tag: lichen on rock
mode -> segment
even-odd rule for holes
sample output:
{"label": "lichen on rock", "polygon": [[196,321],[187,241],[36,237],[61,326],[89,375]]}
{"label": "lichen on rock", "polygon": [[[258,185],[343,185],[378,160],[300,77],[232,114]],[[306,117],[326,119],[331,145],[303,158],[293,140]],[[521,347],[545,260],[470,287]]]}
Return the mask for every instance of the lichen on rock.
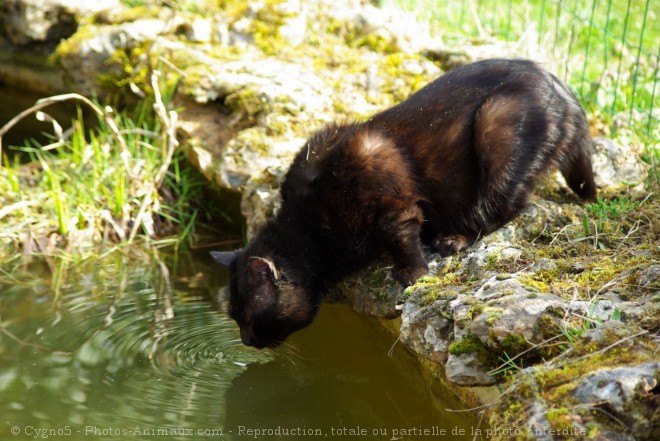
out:
{"label": "lichen on rock", "polygon": [[[650,440],[657,439],[659,432],[658,396],[656,391],[660,376],[660,365],[655,355],[654,345],[645,332],[626,326],[622,322],[613,321],[586,332],[582,339],[573,346],[569,352],[551,362],[522,370],[515,376],[508,390],[495,405],[491,413],[491,424],[497,427],[524,427],[531,430],[525,432],[531,439],[541,439],[552,431],[571,439],[621,439]],[[511,439],[497,436],[491,439]]]}

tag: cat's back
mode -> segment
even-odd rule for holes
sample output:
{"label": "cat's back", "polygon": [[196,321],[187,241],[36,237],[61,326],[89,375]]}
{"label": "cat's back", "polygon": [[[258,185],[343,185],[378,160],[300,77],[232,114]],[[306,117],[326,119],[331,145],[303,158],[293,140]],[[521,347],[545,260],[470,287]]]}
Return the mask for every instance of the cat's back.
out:
{"label": "cat's back", "polygon": [[491,59],[474,63],[449,71],[413,94],[408,99],[377,115],[368,123],[372,126],[382,129],[399,138],[413,137],[419,132],[432,133],[441,130],[448,130],[453,133],[460,127],[468,126],[473,122],[476,112],[482,104],[496,95],[515,98],[522,102],[533,104],[549,98],[555,104],[569,105],[576,108],[580,107],[574,97],[555,77],[534,61],[521,59]]}
{"label": "cat's back", "polygon": [[395,199],[410,199],[415,197],[417,185],[411,171],[410,161],[392,140],[379,131],[370,129],[361,124],[330,124],[314,134],[296,156],[286,176],[282,186],[283,209],[287,216],[299,218],[311,228],[336,231],[347,230],[355,231],[357,235],[376,217],[382,203]]}

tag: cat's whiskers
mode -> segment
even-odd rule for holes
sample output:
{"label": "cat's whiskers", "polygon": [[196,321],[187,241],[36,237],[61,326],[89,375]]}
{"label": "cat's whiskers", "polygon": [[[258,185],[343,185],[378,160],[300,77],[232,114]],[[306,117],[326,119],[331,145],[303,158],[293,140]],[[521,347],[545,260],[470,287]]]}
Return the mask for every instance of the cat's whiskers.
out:
{"label": "cat's whiskers", "polygon": [[297,365],[293,358],[307,361],[311,360],[300,355],[300,350],[294,346],[289,343],[284,342],[276,348],[272,348],[273,352],[279,355],[286,357],[294,366]]}
{"label": "cat's whiskers", "polygon": [[281,346],[282,347],[284,347],[291,351],[293,353],[298,354],[300,351],[300,349],[299,349],[290,343],[286,342],[283,342]]}

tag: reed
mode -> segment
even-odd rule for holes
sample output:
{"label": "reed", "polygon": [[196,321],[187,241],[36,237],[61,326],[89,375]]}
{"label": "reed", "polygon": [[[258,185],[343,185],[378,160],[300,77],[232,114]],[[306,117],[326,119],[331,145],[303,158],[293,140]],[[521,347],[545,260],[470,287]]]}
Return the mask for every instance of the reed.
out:
{"label": "reed", "polygon": [[[202,182],[185,162],[185,156],[178,152],[176,135],[177,113],[166,106],[171,90],[161,93],[160,74],[156,69],[151,78],[152,95],[141,102],[131,111],[120,112],[77,94],[68,94],[42,99],[0,129],[0,149],[3,134],[21,119],[36,113],[38,117],[53,123],[54,137],[49,145],[28,144],[20,149],[31,159],[26,165],[4,154],[0,174],[0,193],[2,197],[0,212],[0,261],[17,252],[44,254],[82,252],[86,250],[136,242],[153,244],[168,236],[170,243],[179,244],[188,239],[194,231],[198,217],[193,199],[201,200]],[[76,101],[80,106],[71,128],[65,131],[43,111],[51,104],[63,101]],[[99,120],[94,128],[86,127],[82,108],[91,110]]]}

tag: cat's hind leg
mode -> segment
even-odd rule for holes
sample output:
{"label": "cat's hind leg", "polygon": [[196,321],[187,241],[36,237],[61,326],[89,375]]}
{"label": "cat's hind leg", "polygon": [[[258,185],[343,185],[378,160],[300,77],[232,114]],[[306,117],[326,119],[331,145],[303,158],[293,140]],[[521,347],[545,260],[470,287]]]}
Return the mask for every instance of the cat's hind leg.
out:
{"label": "cat's hind leg", "polygon": [[586,133],[578,146],[570,151],[570,155],[560,163],[560,170],[570,188],[583,200],[592,201],[596,199],[596,186],[592,169],[591,154],[590,155],[592,139]]}
{"label": "cat's hind leg", "polygon": [[460,234],[447,234],[439,233],[434,239],[431,244],[432,248],[443,257],[447,257],[457,253],[461,250],[471,245],[475,242],[476,238],[468,238],[468,236]]}

